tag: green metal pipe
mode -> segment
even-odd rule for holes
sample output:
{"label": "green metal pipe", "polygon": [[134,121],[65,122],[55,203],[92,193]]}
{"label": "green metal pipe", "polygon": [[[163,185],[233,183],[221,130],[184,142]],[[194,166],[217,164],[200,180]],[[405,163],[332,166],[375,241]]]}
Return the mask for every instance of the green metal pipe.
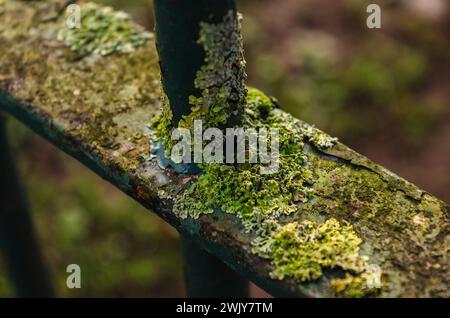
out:
{"label": "green metal pipe", "polygon": [[157,46],[160,62],[163,86],[171,105],[173,116],[173,125],[177,125],[182,116],[190,114],[189,95],[199,96],[200,92],[195,88],[194,83],[197,72],[204,63],[204,50],[197,42],[200,30],[200,22],[215,23],[220,23],[230,10],[236,14],[236,0],[154,0],[154,10],[156,25]]}
{"label": "green metal pipe", "polygon": [[185,280],[188,296],[194,298],[241,298],[249,296],[249,287],[248,280],[244,278],[228,267],[220,260],[203,249],[188,236],[181,235],[181,241],[184,264]]}
{"label": "green metal pipe", "polygon": [[8,273],[12,281],[17,297],[53,297],[54,293],[50,278],[48,269],[40,251],[26,197],[19,181],[18,176],[7,138],[5,123],[5,119],[0,113],[0,247],[3,253]]}

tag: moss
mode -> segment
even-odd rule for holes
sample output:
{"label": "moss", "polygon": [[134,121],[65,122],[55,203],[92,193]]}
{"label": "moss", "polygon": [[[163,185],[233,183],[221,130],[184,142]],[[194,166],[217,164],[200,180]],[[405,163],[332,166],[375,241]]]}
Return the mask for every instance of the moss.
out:
{"label": "moss", "polygon": [[[446,282],[437,280],[431,289],[428,282],[432,278],[444,274],[445,269],[441,267],[445,260],[447,253],[444,248],[448,229],[445,213],[440,202],[427,194],[417,196],[410,196],[410,191],[403,190],[402,180],[391,173],[376,172],[364,166],[352,165],[337,157],[322,157],[312,152],[307,154],[307,161],[314,178],[314,202],[308,202],[302,206],[302,214],[311,216],[320,213],[320,217],[345,219],[352,223],[365,243],[363,247],[366,254],[371,256],[371,263],[379,264],[385,277],[383,290],[378,291],[385,296],[396,297],[399,290],[405,294],[407,289],[413,295],[429,295],[433,293],[442,294]],[[351,284],[347,280],[350,289],[355,289],[357,280]],[[408,281],[414,281],[414,284],[404,285]],[[425,272],[419,268],[431,268]],[[427,257],[433,255],[432,260]],[[343,280],[336,283],[342,284]]]}
{"label": "moss", "polygon": [[[41,105],[42,110],[66,124],[58,130],[63,131],[72,125],[71,131],[75,138],[84,142],[83,146],[98,154],[108,148],[115,151],[116,160],[127,164],[127,171],[132,172],[140,162],[149,156],[149,144],[143,128],[146,124],[145,116],[149,116],[148,105],[154,105],[153,109],[156,114],[160,98],[157,58],[152,39],[146,46],[137,48],[132,54],[112,54],[105,57],[93,54],[78,60],[77,54],[61,45],[57,46],[56,36],[64,19],[62,15],[57,19],[40,24],[37,12],[49,12],[43,9],[39,11],[34,8],[49,5],[45,2],[34,2],[28,6],[24,6],[14,0],[4,20],[0,19],[0,30],[8,30],[24,17],[28,23],[15,37],[28,36],[27,45],[21,45],[12,49],[16,40],[2,37],[1,56],[6,63],[0,63],[0,89],[8,91],[17,98],[25,98],[28,104]],[[9,84],[20,72],[24,81],[14,85]],[[144,151],[129,151],[131,141]],[[31,27],[33,31],[32,35],[27,34]]]}
{"label": "moss", "polygon": [[31,8],[21,6],[15,1],[5,0],[0,6],[0,20],[3,26],[8,26],[8,28],[0,28],[0,35],[2,38],[11,39],[17,36],[20,36],[27,32],[30,26],[37,15],[35,11]]}
{"label": "moss", "polygon": [[132,22],[127,14],[121,11],[115,11],[109,7],[105,7],[92,3],[81,4],[80,28],[70,28],[67,26],[65,20],[58,34],[58,39],[63,42],[74,51],[80,54],[89,54],[91,53],[103,55],[108,55],[114,53],[129,53],[146,44],[152,36],[152,34],[144,31],[144,29]]}

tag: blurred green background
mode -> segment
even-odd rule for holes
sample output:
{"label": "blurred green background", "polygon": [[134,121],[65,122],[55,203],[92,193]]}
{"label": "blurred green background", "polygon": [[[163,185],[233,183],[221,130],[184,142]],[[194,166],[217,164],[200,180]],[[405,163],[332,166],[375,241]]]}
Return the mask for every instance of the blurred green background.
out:
{"label": "blurred green background", "polygon": [[[366,27],[366,6],[374,1],[349,0],[238,0],[240,11],[244,14],[243,29],[250,84],[278,98],[281,107],[292,114],[325,130],[353,148],[446,201],[450,203],[450,3],[446,0],[375,1],[382,7],[382,28],[371,30]],[[132,296],[150,297],[185,296],[184,292],[178,234],[157,217],[34,134],[11,118],[9,124],[10,134],[23,179],[31,201],[35,223],[45,255],[50,264],[58,295],[95,297]],[[153,30],[152,0],[103,0],[99,2],[130,13],[141,24]],[[65,287],[66,266],[72,263],[80,264],[82,271],[82,288],[70,290]],[[6,277],[0,257],[0,296],[14,296]],[[253,295],[264,296],[262,292],[253,287]]]}

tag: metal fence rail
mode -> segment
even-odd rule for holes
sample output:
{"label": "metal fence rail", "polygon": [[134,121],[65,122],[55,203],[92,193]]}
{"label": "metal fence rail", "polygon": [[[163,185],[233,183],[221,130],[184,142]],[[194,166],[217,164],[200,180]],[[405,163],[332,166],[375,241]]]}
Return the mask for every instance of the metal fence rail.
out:
{"label": "metal fence rail", "polygon": [[[281,280],[272,277],[273,263],[252,253],[251,241],[255,235],[243,231],[239,219],[231,214],[216,214],[204,215],[197,219],[181,218],[172,210],[174,200],[187,188],[187,176],[178,174],[170,169],[162,170],[150,155],[150,133],[146,128],[149,120],[160,108],[160,76],[154,40],[128,54],[114,54],[99,58],[85,57],[81,59],[54,38],[54,27],[62,22],[60,2],[25,2],[7,1],[0,14],[0,109],[12,115],[39,134],[129,195],[172,225],[187,239],[184,250],[187,255],[186,265],[193,269],[191,290],[193,295],[217,295],[217,286],[227,286],[223,283],[211,284],[210,278],[216,276],[226,280],[230,275],[221,263],[214,265],[216,258],[241,275],[252,281],[275,296],[299,296],[318,297],[335,295],[329,280],[337,276],[342,277],[342,271],[331,268],[321,279],[303,282],[288,277]],[[341,222],[349,222],[363,238],[366,255],[380,266],[388,283],[382,293],[389,296],[448,296],[449,269],[447,264],[450,206],[343,145],[339,143],[329,150],[308,152],[309,161],[330,164],[333,168],[346,172],[338,177],[330,172],[322,174],[320,185],[314,185],[316,192],[317,212],[304,211],[312,216],[318,213],[335,218]],[[28,227],[29,219],[22,207],[16,207],[15,221],[6,217],[10,211],[3,209],[12,198],[2,189],[0,198],[1,242],[13,241],[20,232],[4,231],[20,219]],[[245,295],[245,283],[238,279],[235,286],[221,287],[224,296],[231,292],[238,296]],[[2,182],[6,188],[4,172],[10,171],[9,160],[3,160],[9,150],[2,145]],[[36,246],[29,246],[21,250],[33,253],[25,257],[40,263]],[[24,262],[17,249],[6,249],[9,259]],[[361,188],[375,193],[362,200],[353,200]],[[373,219],[359,214],[373,207]],[[49,286],[38,293],[43,296],[52,294]],[[19,281],[17,289],[22,296],[38,294],[22,292]],[[34,274],[42,277],[40,267],[32,266],[35,270]],[[213,259],[209,259],[198,247],[213,255]],[[374,185],[383,189],[379,193],[385,200],[379,198]],[[198,270],[205,268],[205,277],[201,277]],[[18,196],[18,188],[11,187],[13,194]],[[15,22],[18,18],[21,22],[19,28]],[[422,227],[430,224],[429,231]]]}

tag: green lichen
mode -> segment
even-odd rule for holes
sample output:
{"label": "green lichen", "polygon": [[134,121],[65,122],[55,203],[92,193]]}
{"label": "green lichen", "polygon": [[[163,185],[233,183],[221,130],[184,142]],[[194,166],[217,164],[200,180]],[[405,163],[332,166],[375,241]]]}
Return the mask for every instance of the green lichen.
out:
{"label": "green lichen", "polygon": [[[146,153],[139,153],[130,160],[131,156],[137,152],[128,152],[116,160],[127,161],[129,169],[138,163],[139,157],[148,156],[148,138],[144,137],[142,128],[145,123],[145,115],[149,114],[148,109],[144,114],[138,115],[124,125],[118,124],[117,117],[125,117],[133,110],[143,109],[149,105],[157,105],[160,97],[159,90],[157,57],[151,45],[137,49],[131,54],[126,55],[120,54],[111,55],[106,59],[92,55],[74,63],[69,61],[73,57],[72,52],[64,49],[49,63],[42,67],[43,63],[55,49],[40,37],[30,37],[29,44],[18,49],[11,49],[14,40],[3,42],[1,55],[7,63],[0,64],[0,74],[4,75],[6,79],[14,77],[17,71],[11,65],[20,66],[27,70],[26,83],[22,90],[31,96],[27,100],[34,105],[40,105],[45,111],[50,113],[56,118],[68,121],[77,126],[73,131],[77,139],[89,143],[90,149],[112,149],[122,152],[124,143],[135,142],[134,135],[136,131],[141,132],[139,140],[145,145]],[[40,29],[34,25],[37,34],[47,34],[61,24],[61,20],[47,23]],[[24,98],[22,91],[14,93],[17,98]],[[130,131],[124,141],[119,136]],[[21,21],[19,17],[13,16],[17,21]],[[0,77],[0,84],[6,83]],[[92,80],[92,74],[95,74],[95,81]],[[24,12],[18,11],[22,18]],[[1,19],[0,25],[6,21]],[[155,106],[154,112],[158,111]]]}
{"label": "green lichen", "polygon": [[[271,113],[273,108],[273,104],[271,99],[266,95],[259,90],[254,88],[248,88],[247,103],[246,111],[248,115],[252,116],[256,115],[261,118],[267,118]],[[257,111],[256,114],[252,111]]]}
{"label": "green lichen", "polygon": [[[445,295],[446,282],[436,278],[445,276],[448,253],[448,227],[446,223],[448,219],[440,202],[426,193],[416,199],[410,196],[407,191],[401,190],[401,183],[386,182],[386,174],[379,174],[365,167],[351,165],[344,162],[311,155],[308,160],[315,181],[314,185],[315,201],[302,206],[302,213],[309,215],[320,212],[323,217],[349,220],[366,243],[364,247],[373,262],[380,265],[385,279],[383,285],[388,286],[382,290],[390,290],[383,296],[397,297],[399,289],[405,295]],[[348,286],[349,290],[358,287],[357,280]],[[436,280],[432,287],[429,283],[431,277]],[[413,280],[413,284],[405,283]]]}
{"label": "green lichen", "polygon": [[322,276],[323,272],[323,268],[334,268],[336,267],[356,273],[362,273],[367,266],[367,258],[359,254],[359,247],[362,242],[350,224],[346,223],[341,225],[336,219],[332,218],[321,224],[312,221],[306,220],[300,223],[289,223],[283,226],[277,225],[275,230],[272,230],[268,237],[258,240],[255,244],[254,251],[261,256],[271,259],[274,266],[272,277],[279,279],[283,279],[286,277],[292,277],[302,282],[316,279]]}
{"label": "green lichen", "polygon": [[310,142],[317,146],[318,148],[323,149],[327,149],[332,147],[336,144],[338,140],[336,137],[332,137],[311,125],[305,124],[303,130],[303,132]]}
{"label": "green lichen", "polygon": [[246,78],[242,39],[240,29],[241,16],[230,11],[224,18],[222,22],[217,24],[201,23],[198,44],[202,46],[205,53],[205,64],[198,70],[195,80],[195,87],[201,92],[201,96],[190,96],[191,113],[184,116],[176,126],[172,121],[172,113],[170,107],[170,102],[164,91],[162,95],[162,111],[160,115],[152,120],[150,125],[153,129],[155,139],[163,143],[167,152],[172,148],[171,132],[174,127],[180,127],[192,129],[194,120],[202,120],[203,129],[210,127],[220,127],[226,124],[231,127],[239,122],[245,105],[247,92],[244,83]]}
{"label": "green lichen", "polygon": [[191,217],[196,218],[203,214],[213,213],[215,209],[220,209],[226,213],[235,214],[241,219],[247,231],[258,228],[262,222],[268,219],[276,219],[282,215],[287,215],[296,211],[299,204],[306,202],[310,196],[308,185],[312,180],[311,176],[304,167],[302,132],[300,125],[290,116],[274,111],[271,100],[261,92],[253,88],[249,88],[249,96],[243,117],[244,127],[261,128],[277,128],[280,134],[279,143],[279,168],[276,174],[260,174],[261,163],[253,164],[227,165],[216,163],[202,165],[203,172],[198,179],[176,202],[175,211],[182,217]]}
{"label": "green lichen", "polygon": [[169,99],[166,94],[163,88],[161,86],[161,102],[162,106],[160,112],[150,120],[149,124],[149,128],[151,128],[153,139],[162,143],[166,150],[166,155],[170,157],[170,150],[173,146],[174,143],[171,137],[173,113],[171,108]]}
{"label": "green lichen", "polygon": [[[175,204],[175,211],[182,217],[191,217],[196,218],[203,214],[209,214],[218,209],[228,213],[237,215],[242,221],[247,232],[259,228],[263,222],[269,219],[277,219],[283,215],[288,215],[298,210],[300,205],[306,203],[312,196],[311,185],[314,181],[310,171],[305,165],[304,142],[310,140],[311,133],[308,135],[304,132],[310,132],[304,127],[311,127],[297,120],[291,116],[274,109],[272,100],[259,90],[249,87],[247,100],[244,110],[242,121],[244,128],[276,128],[279,132],[279,167],[278,172],[265,175],[260,173],[261,163],[236,165],[206,164],[201,165],[203,172],[199,177],[197,182],[192,185]],[[316,134],[330,137],[314,128]]]}
{"label": "green lichen", "polygon": [[198,44],[203,47],[205,54],[205,63],[197,73],[195,81],[195,87],[201,91],[201,96],[190,96],[189,102],[192,106],[190,114],[183,117],[180,126],[190,128],[195,119],[202,119],[204,124],[204,128],[213,127],[217,127],[226,124],[236,123],[238,119],[241,115],[246,102],[246,92],[244,83],[246,78],[242,39],[240,28],[241,17],[230,10],[221,23],[217,24],[201,23]]}
{"label": "green lichen", "polygon": [[[300,121],[285,113],[275,109],[273,100],[255,88],[245,89],[244,83],[245,77],[242,43],[238,30],[240,26],[230,13],[221,24],[215,25],[202,23],[199,41],[205,51],[205,64],[197,73],[195,85],[202,93],[200,97],[191,96],[192,112],[181,120],[178,126],[192,129],[193,121],[197,119],[203,120],[203,128],[240,123],[243,128],[276,128],[279,132],[279,171],[272,174],[260,174],[262,163],[226,165],[219,163],[201,164],[202,174],[179,196],[175,199],[174,212],[181,218],[198,218],[202,215],[219,212],[236,215],[241,221],[245,232],[256,234],[252,243],[254,253],[270,259],[274,266],[273,277],[279,279],[292,277],[300,282],[316,279],[321,276],[325,267],[348,270],[357,275],[364,272],[365,258],[359,255],[360,239],[348,224],[340,225],[334,218],[320,225],[310,221],[282,226],[279,221],[284,217],[300,211],[300,207],[313,199],[312,185],[314,180],[305,157],[305,143],[310,143],[321,149],[333,148],[337,140],[315,128]],[[171,113],[169,102],[166,96],[163,100],[163,111],[161,117],[154,120],[153,125],[156,137],[163,142],[167,150],[170,146]],[[291,233],[290,243],[286,241]],[[239,116],[239,121],[234,120]]]}
{"label": "green lichen", "polygon": [[[245,127],[262,128],[278,128],[280,132],[280,168],[278,174],[260,175],[259,164],[236,166],[232,165],[214,164],[202,165],[203,173],[179,198],[176,202],[174,210],[181,217],[197,218],[201,215],[220,211],[238,216],[241,220],[245,230],[256,235],[252,242],[253,252],[262,257],[270,259],[274,267],[272,277],[276,279],[293,278],[300,282],[315,280],[322,276],[325,268],[338,268],[351,272],[354,278],[353,285],[341,293],[351,296],[375,294],[375,291],[367,286],[367,277],[371,274],[366,271],[368,263],[366,257],[360,255],[361,239],[350,225],[346,223],[342,225],[334,218],[328,220],[321,224],[312,221],[294,222],[283,226],[280,221],[285,216],[301,211],[301,205],[308,205],[314,194],[311,186],[315,181],[304,153],[305,142],[311,142],[319,148],[333,147],[335,140],[319,130],[301,122],[289,115],[275,110],[271,99],[257,89],[248,88],[248,95],[243,122]],[[327,140],[329,144],[318,143],[321,140]]]}
{"label": "green lichen", "polygon": [[92,3],[81,4],[80,21],[80,27],[70,28],[67,25],[65,20],[58,34],[58,40],[62,41],[72,50],[80,54],[88,54],[93,53],[105,56],[114,53],[128,53],[133,52],[136,48],[146,45],[151,38],[152,34],[144,31],[144,29],[132,22],[127,14],[121,11],[115,11],[110,7],[105,7]]}
{"label": "green lichen", "polygon": [[[314,221],[314,228],[333,218],[340,221],[341,228],[348,221],[363,243],[359,244],[359,255],[368,255],[370,264],[378,264],[383,272],[383,289],[369,290],[370,271],[356,273],[352,270],[334,271],[322,266],[322,276],[315,281],[302,282],[286,276],[285,281],[277,285],[298,295],[316,296],[449,297],[449,224],[450,208],[446,204],[339,143],[330,148],[308,147],[315,143],[302,132],[307,125],[272,108],[269,98],[257,90],[249,89],[244,121],[245,125],[279,125],[287,122],[295,139],[300,140],[304,173],[311,176],[301,189],[308,191],[309,200],[295,204],[296,211],[278,216],[262,215],[266,220],[256,222],[254,229],[247,233],[237,226],[236,218],[220,212],[218,203],[216,214],[203,216],[199,220],[186,222],[197,226],[202,239],[215,241],[238,258],[246,266],[264,277],[272,257],[263,262],[259,257],[248,256],[250,240],[255,249],[264,248],[265,254],[272,245],[271,239],[286,223],[302,224],[305,219]],[[61,18],[41,23],[38,7],[49,5],[47,1],[20,2],[7,1],[0,19],[0,57],[0,90],[24,103],[16,108],[34,118],[42,116],[47,136],[55,135],[62,149],[81,151],[87,156],[98,158],[98,163],[112,173],[122,172],[139,185],[133,189],[127,188],[127,192],[153,208],[157,202],[157,212],[168,220],[178,222],[171,212],[159,206],[171,206],[172,201],[196,176],[178,176],[168,171],[162,172],[148,159],[150,143],[143,130],[147,116],[156,111],[160,99],[158,66],[154,42],[127,55],[115,54],[106,59],[93,55],[74,62],[72,51],[53,47],[53,37],[45,37],[62,24]],[[197,192],[224,180],[211,178]],[[173,178],[170,185],[154,181],[162,176]],[[199,201],[208,200],[207,195],[198,195]],[[270,192],[272,198],[285,195]],[[252,212],[245,216],[252,222]],[[195,213],[191,211],[179,211],[186,214]],[[92,74],[96,74],[96,80],[92,82]],[[258,183],[260,175],[254,172]]]}

